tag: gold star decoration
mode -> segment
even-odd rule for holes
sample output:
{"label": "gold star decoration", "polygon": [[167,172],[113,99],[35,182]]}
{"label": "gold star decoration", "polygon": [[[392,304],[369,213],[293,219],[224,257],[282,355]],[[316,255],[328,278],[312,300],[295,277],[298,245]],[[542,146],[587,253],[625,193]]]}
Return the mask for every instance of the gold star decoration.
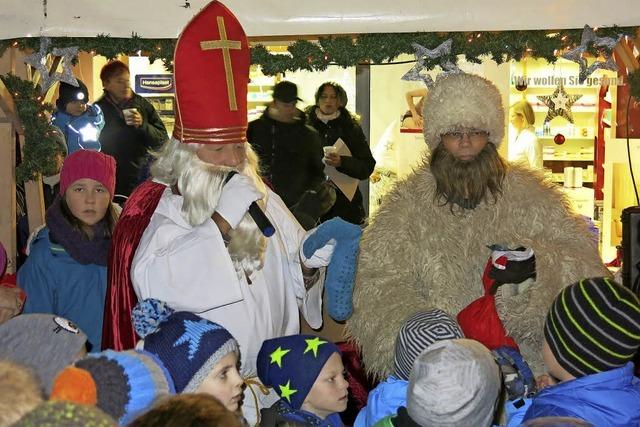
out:
{"label": "gold star decoration", "polygon": [[289,349],[283,349],[279,346],[277,349],[270,354],[272,364],[275,363],[281,368],[282,368],[282,357],[287,354],[291,350]]}
{"label": "gold star decoration", "polygon": [[328,343],[326,342],[328,341],[323,341],[318,337],[316,337],[312,339],[305,339],[307,346],[303,353],[304,354],[305,354],[310,351],[313,351],[314,357],[317,357],[317,352],[320,345]]}
{"label": "gold star decoration", "polygon": [[562,117],[573,124],[574,122],[571,110],[572,105],[583,95],[568,95],[562,84],[559,84],[551,96],[536,96],[541,101],[549,108],[546,116],[543,122],[548,122],[557,117]]}
{"label": "gold star decoration", "polygon": [[299,390],[293,389],[290,386],[290,381],[289,379],[285,385],[279,385],[280,393],[280,394],[283,399],[287,399],[287,400],[290,404],[291,402],[290,396],[296,393]]}

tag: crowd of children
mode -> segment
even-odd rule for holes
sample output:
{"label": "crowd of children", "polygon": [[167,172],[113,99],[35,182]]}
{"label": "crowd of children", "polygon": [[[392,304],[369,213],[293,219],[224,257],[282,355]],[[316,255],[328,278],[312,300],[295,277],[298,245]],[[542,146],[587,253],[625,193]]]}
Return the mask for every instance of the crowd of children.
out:
{"label": "crowd of children", "polygon": [[[629,290],[606,278],[587,278],[564,288],[549,308],[544,331],[546,340],[541,350],[548,373],[537,377],[537,388],[510,388],[506,394],[505,384],[522,373],[523,367],[513,361],[518,352],[493,352],[476,340],[466,339],[454,318],[435,308],[411,315],[398,331],[395,354],[395,372],[369,393],[368,401],[356,419],[354,426],[629,426],[640,425],[640,382],[634,374],[633,360],[640,346],[640,301]],[[0,325],[0,426],[19,425],[168,426],[172,425],[247,426],[242,413],[244,381],[239,375],[239,344],[223,326],[189,312],[175,311],[163,301],[148,299],[137,304],[131,319],[141,340],[135,350],[87,353],[88,337],[75,323],[55,314],[20,314]],[[340,414],[347,408],[349,384],[338,346],[326,339],[312,335],[291,335],[263,341],[257,360],[258,375],[262,384],[276,393],[279,398],[273,406],[261,410],[259,426],[345,426]],[[512,371],[504,370],[505,359],[510,360]]]}

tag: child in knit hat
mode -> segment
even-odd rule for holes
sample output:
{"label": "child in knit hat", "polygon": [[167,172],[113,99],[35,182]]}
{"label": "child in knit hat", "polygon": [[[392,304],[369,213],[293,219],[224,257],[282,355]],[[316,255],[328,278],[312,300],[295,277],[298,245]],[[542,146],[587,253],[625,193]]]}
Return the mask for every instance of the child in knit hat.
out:
{"label": "child in knit hat", "polygon": [[69,402],[47,401],[38,406],[32,411],[28,413],[24,416],[16,423],[11,427],[116,427],[117,425],[112,418],[99,409],[93,406],[73,403]]}
{"label": "child in knit hat", "polygon": [[101,131],[105,124],[104,116],[102,111],[98,105],[88,103],[89,94],[86,86],[81,80],[77,79],[78,86],[63,82],[60,83],[59,92],[59,96],[56,102],[57,109],[54,113],[51,122],[61,130],[65,138],[67,145],[67,151],[70,155],[77,150],[84,149],[99,151],[101,150],[101,145],[98,139]]}
{"label": "child in knit hat", "polygon": [[161,399],[175,392],[172,381],[161,362],[148,352],[131,350],[122,352],[108,351],[92,354],[78,361],[61,371],[54,381],[50,398],[52,400],[68,401],[80,404],[95,405],[116,420],[121,425],[126,425]]}
{"label": "child in knit hat", "polygon": [[32,241],[28,259],[18,272],[18,284],[27,295],[23,313],[48,313],[63,316],[78,325],[87,335],[92,351],[99,351],[101,346],[102,324],[107,282],[107,263],[112,234],[118,215],[112,202],[115,186],[116,161],[112,157],[96,151],[80,150],[66,157],[61,171],[60,182],[60,193],[46,213],[46,225]]}
{"label": "child in knit hat", "polygon": [[223,326],[207,320],[189,312],[176,312],[165,303],[155,299],[145,299],[136,305],[132,313],[133,324],[136,332],[142,339],[138,344],[138,348],[142,348],[162,361],[174,383],[176,393],[207,393],[219,399],[229,411],[235,412],[239,410],[243,394],[243,380],[239,373],[239,349],[237,341]]}
{"label": "child in knit hat", "polygon": [[578,418],[598,426],[623,426],[640,425],[640,379],[634,376],[633,360],[640,346],[640,301],[631,291],[608,278],[600,277],[582,280],[566,287],[558,294],[548,312],[544,328],[545,342],[541,351],[549,374],[538,378],[538,385],[542,390],[532,399],[521,399],[508,403],[506,408],[509,415],[508,426],[515,426],[524,421],[547,416],[560,416]]}
{"label": "child in knit hat", "polygon": [[427,348],[416,360],[412,369],[407,394],[407,406],[399,408],[397,415],[384,418],[377,423],[376,427],[393,426],[397,427],[404,426],[412,427],[425,426],[461,426],[488,427],[492,425],[501,389],[501,374],[492,354],[484,345],[476,341],[467,339],[454,339],[436,342]]}
{"label": "child in knit hat", "polygon": [[263,343],[257,358],[257,369],[259,378],[264,385],[272,387],[281,398],[270,408],[261,410],[262,419],[260,425],[264,427],[273,427],[282,422],[290,422],[294,425],[343,427],[339,413],[347,408],[348,387],[339,349],[335,344],[318,336],[304,335],[293,335],[267,340]]}
{"label": "child in knit hat", "polygon": [[31,411],[43,401],[42,387],[35,375],[26,367],[7,360],[0,359],[0,427],[9,426],[20,419],[23,415]]}
{"label": "child in knit hat", "polygon": [[359,412],[354,425],[356,427],[372,426],[379,420],[387,416],[395,414],[399,407],[406,406],[407,390],[411,370],[415,360],[419,354],[435,342],[448,339],[464,338],[464,336],[457,322],[450,316],[438,308],[414,313],[402,325],[396,339],[394,363],[394,374],[390,376],[369,393],[366,406]]}
{"label": "child in knit hat", "polygon": [[246,427],[234,413],[229,411],[219,400],[210,395],[202,393],[196,394],[184,394],[173,396],[159,403],[149,411],[135,419],[128,427],[153,427],[199,426]]}
{"label": "child in knit hat", "polygon": [[11,319],[0,326],[0,358],[27,366],[34,372],[46,395],[49,395],[54,378],[61,370],[86,354],[86,348],[87,336],[75,325],[66,319],[50,314],[22,314]]}

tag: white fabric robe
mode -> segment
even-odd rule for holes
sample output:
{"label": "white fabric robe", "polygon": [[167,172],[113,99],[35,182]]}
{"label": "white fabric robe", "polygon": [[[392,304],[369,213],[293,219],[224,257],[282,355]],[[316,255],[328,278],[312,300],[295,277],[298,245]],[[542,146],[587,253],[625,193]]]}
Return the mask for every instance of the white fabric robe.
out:
{"label": "white fabric robe", "polygon": [[[311,327],[318,328],[322,325],[322,296],[324,273],[309,291],[305,290],[299,256],[299,249],[305,233],[279,197],[269,190],[266,213],[277,231],[269,238],[263,270],[252,273],[250,285],[244,275],[237,275],[218,228],[211,219],[196,227],[190,226],[181,212],[182,196],[173,194],[168,187],[163,194],[137,249],[132,264],[131,273],[134,289],[139,299],[154,298],[165,301],[177,311],[189,311],[226,327],[239,343],[242,363],[241,372],[244,378],[256,376],[256,358],[263,341],[275,337],[299,333],[299,309]],[[253,406],[253,398],[246,392],[242,409],[248,421],[254,421],[255,413],[248,409]],[[278,399],[272,390],[271,396],[261,402],[262,406]]]}
{"label": "white fabric robe", "polygon": [[525,128],[509,142],[508,151],[508,160],[511,162],[516,162],[521,163],[535,169],[542,169],[543,165],[543,159],[542,144],[535,134],[535,131],[533,127]]}

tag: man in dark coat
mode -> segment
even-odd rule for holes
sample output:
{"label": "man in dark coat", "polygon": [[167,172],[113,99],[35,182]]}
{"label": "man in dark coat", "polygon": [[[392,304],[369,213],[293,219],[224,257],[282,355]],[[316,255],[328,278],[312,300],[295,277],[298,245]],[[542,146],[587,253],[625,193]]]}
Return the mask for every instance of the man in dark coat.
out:
{"label": "man in dark coat", "polygon": [[113,61],[106,64],[102,69],[100,75],[104,89],[104,95],[96,102],[104,113],[105,125],[99,137],[103,152],[114,157],[117,161],[116,184],[116,195],[128,197],[132,190],[145,178],[149,151],[158,149],[168,138],[165,127],[153,106],[145,99],[131,90],[129,82],[130,74],[128,67],[120,61]]}
{"label": "man in dark coat", "polygon": [[[284,80],[274,87],[273,100],[268,106],[263,115],[249,124],[247,132],[247,139],[259,157],[261,174],[272,185],[274,190],[283,200],[303,226],[307,229],[311,228],[328,207],[319,205],[324,203],[307,203],[303,206],[297,205],[304,194],[306,199],[311,198],[309,193],[321,197],[326,190],[322,184],[325,180],[321,139],[317,132],[305,123],[306,119],[305,113],[295,107],[298,99],[296,84]],[[312,207],[313,212],[308,212],[307,207]]]}

